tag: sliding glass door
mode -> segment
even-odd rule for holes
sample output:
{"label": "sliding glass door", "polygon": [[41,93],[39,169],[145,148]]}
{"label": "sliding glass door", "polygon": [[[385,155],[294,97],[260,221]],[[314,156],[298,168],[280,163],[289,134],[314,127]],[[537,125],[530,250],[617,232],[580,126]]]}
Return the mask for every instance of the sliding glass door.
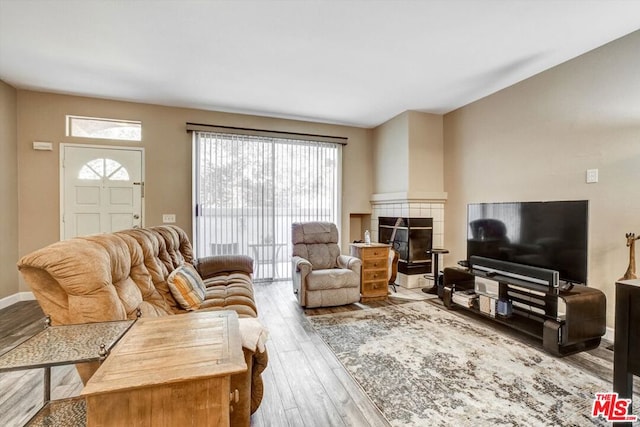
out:
{"label": "sliding glass door", "polygon": [[194,196],[196,206],[194,248],[198,257],[222,254],[245,254],[254,258],[254,276],[256,280],[287,279],[291,278],[291,223],[298,221],[328,221],[337,223],[340,217],[339,212],[341,168],[341,144],[290,139],[203,132],[194,132]]}

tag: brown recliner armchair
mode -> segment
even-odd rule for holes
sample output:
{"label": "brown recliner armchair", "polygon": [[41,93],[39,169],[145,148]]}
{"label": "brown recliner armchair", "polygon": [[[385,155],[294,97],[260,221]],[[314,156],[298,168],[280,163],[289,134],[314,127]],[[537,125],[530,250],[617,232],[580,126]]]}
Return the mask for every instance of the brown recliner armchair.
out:
{"label": "brown recliner armchair", "polygon": [[292,230],[293,256],[292,260],[293,274],[293,290],[301,306],[310,308],[351,304],[360,301],[360,288],[361,260],[355,257],[340,254],[340,249],[338,245],[338,231],[335,224],[327,222],[292,223]]}

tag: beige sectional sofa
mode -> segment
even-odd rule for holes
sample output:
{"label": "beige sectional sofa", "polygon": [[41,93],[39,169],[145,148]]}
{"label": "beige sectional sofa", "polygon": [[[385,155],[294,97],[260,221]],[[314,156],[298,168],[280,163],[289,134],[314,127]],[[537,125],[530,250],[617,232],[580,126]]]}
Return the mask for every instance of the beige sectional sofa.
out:
{"label": "beige sectional sofa", "polygon": [[[177,227],[168,225],[155,227],[134,229],[111,233],[81,237],[55,243],[22,257],[18,264],[19,269],[45,313],[50,316],[53,325],[133,319],[140,310],[142,317],[175,315],[187,312],[176,302],[167,283],[167,278],[172,271],[184,263],[191,263],[200,274],[206,286],[206,296],[198,310],[234,310],[239,314],[242,329],[243,319],[258,318],[252,283],[253,260],[248,256],[230,255],[194,259],[191,244],[185,232]],[[263,393],[261,373],[267,366],[267,353],[259,349],[262,345],[245,343],[244,350],[248,371],[232,377],[232,390],[239,389],[240,401],[234,404],[231,416],[232,426],[250,425],[250,416],[259,406]],[[85,383],[97,368],[97,364],[78,365],[79,374]],[[256,320],[252,320],[252,337],[261,335],[255,333]]]}

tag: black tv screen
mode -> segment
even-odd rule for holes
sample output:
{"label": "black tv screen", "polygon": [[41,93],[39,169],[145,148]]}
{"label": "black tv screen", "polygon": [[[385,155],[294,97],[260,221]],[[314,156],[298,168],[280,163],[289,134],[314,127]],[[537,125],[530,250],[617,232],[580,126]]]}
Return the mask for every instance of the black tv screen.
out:
{"label": "black tv screen", "polygon": [[572,283],[587,284],[588,200],[576,201],[524,202],[502,203],[481,203],[468,205],[467,260],[474,255],[521,264],[545,268],[558,271],[560,280]]}

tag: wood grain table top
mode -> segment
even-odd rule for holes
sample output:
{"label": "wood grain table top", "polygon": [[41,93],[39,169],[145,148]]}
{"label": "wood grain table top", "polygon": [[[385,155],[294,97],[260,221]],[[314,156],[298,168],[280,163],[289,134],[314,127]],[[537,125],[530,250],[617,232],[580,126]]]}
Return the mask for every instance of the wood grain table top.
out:
{"label": "wood grain table top", "polygon": [[113,349],[107,358],[86,385],[81,394],[85,396],[124,390],[233,374],[245,371],[247,367],[244,359],[237,315],[234,311],[212,311],[174,315],[155,318],[140,318]]}

